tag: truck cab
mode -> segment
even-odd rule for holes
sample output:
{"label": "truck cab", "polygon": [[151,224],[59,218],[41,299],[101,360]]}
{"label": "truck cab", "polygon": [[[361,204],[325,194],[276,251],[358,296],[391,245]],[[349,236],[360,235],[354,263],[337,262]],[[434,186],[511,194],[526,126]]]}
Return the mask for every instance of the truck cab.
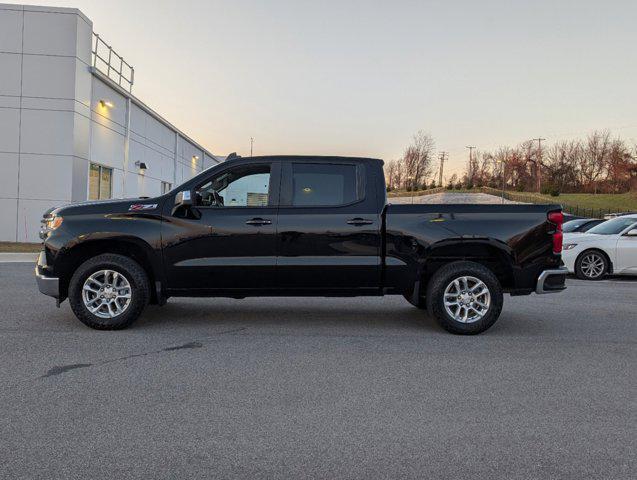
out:
{"label": "truck cab", "polygon": [[186,184],[180,191],[192,200],[187,205],[165,202],[162,214],[161,241],[168,288],[173,295],[176,291],[208,294],[252,295],[257,294],[379,294],[381,285],[382,212],[385,204],[384,189],[377,176],[382,170],[380,162],[369,159],[270,157],[259,159],[241,159],[230,162]]}

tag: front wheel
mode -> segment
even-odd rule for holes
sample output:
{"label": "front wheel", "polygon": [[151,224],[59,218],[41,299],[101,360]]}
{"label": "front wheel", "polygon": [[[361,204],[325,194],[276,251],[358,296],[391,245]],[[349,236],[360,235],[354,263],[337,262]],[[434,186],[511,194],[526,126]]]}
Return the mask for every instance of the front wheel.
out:
{"label": "front wheel", "polygon": [[115,254],[104,254],[92,258],[81,264],[72,276],[69,286],[69,300],[71,308],[78,319],[91,328],[102,330],[116,330],[125,328],[131,324],[138,318],[149,301],[150,291],[148,278],[143,268],[131,258]]}
{"label": "front wheel", "polygon": [[478,263],[466,261],[460,261],[451,263],[440,268],[429,281],[426,295],[428,311],[445,330],[457,334],[476,334],[484,332],[496,322],[501,312],[503,304],[503,293],[499,282],[491,270]]}

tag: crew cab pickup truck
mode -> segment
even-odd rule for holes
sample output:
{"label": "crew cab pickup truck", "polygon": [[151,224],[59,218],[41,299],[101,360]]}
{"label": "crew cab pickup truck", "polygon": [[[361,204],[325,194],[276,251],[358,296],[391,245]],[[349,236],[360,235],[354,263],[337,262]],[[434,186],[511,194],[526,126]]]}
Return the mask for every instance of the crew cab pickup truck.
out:
{"label": "crew cab pickup truck", "polygon": [[53,208],[45,213],[42,223],[43,248],[34,271],[40,291],[57,299],[58,307],[67,297],[78,320],[95,329],[122,329],[137,319],[148,303],[163,305],[169,297],[194,296],[245,298],[249,296],[316,296],[335,297],[401,295],[416,308],[425,309],[448,331],[460,334],[478,334],[493,325],[503,308],[503,293],[518,295],[564,291],[566,270],[562,267],[561,256],[563,216],[559,205],[474,205],[468,204],[388,205],[381,159],[338,157],[269,156],[231,159],[207,170],[160,197],[89,202]]}

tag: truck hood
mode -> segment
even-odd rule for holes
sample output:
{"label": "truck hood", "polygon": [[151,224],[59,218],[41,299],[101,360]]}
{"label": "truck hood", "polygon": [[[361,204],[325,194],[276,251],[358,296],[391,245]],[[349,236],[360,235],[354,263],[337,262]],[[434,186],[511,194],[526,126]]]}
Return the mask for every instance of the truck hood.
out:
{"label": "truck hood", "polygon": [[88,201],[64,204],[52,207],[45,211],[43,216],[58,215],[62,216],[67,215],[75,215],[105,213],[121,213],[131,211],[155,211],[159,209],[163,197],[155,197],[153,198],[139,198],[117,199]]}

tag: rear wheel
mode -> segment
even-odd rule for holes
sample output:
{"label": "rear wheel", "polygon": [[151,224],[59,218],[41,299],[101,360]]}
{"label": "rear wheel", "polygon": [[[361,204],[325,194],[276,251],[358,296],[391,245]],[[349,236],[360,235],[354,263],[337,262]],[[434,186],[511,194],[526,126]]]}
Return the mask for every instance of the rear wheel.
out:
{"label": "rear wheel", "polygon": [[477,334],[485,331],[493,325],[499,317],[503,304],[503,296],[501,286],[492,271],[477,262],[460,261],[451,263],[440,268],[429,281],[426,298],[428,311],[438,322],[441,326],[451,333],[460,334]]}
{"label": "rear wheel", "polygon": [[590,250],[582,253],[577,259],[575,267],[575,272],[578,278],[588,280],[598,280],[603,278],[608,271],[608,262],[604,254],[599,251],[594,250]]}
{"label": "rear wheel", "polygon": [[72,309],[78,319],[91,328],[103,330],[114,330],[126,328],[138,318],[149,301],[150,293],[148,278],[143,268],[136,262],[129,257],[113,254],[103,254],[90,259],[81,264],[72,276],[69,286],[69,301]]}

